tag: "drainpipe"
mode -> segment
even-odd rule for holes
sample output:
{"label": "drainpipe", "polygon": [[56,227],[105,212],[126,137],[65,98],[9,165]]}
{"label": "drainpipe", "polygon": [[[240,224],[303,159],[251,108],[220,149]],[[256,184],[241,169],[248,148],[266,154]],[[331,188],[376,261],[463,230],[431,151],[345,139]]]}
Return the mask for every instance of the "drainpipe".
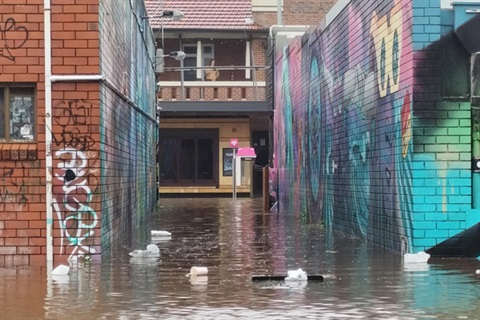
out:
{"label": "drainpipe", "polygon": [[282,25],[282,0],[277,0],[277,25]]}
{"label": "drainpipe", "polygon": [[46,154],[46,236],[47,264],[53,262],[53,239],[52,235],[53,217],[53,204],[52,181],[52,152],[51,148],[52,140],[52,133],[51,129],[52,125],[52,118],[51,114],[52,108],[51,68],[51,4],[50,0],[44,0],[44,49],[45,55],[44,59],[45,63],[45,132]]}

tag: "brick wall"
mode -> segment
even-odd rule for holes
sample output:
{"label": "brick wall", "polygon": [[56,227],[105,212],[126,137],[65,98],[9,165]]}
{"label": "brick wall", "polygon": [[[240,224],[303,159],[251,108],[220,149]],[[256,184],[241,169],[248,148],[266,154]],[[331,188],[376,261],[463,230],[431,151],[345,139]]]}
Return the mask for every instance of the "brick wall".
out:
{"label": "brick wall", "polygon": [[[198,100],[212,101],[216,100],[221,101],[243,101],[241,100],[252,101],[256,100],[265,101],[266,97],[266,91],[265,87],[236,87],[214,86],[195,86],[193,87],[185,87],[185,100],[200,101]],[[165,101],[172,100],[181,100],[181,87],[175,86],[162,86],[159,90],[157,98]]]}
{"label": "brick wall", "polygon": [[[101,250],[100,230],[101,226],[101,197],[98,191],[101,183],[100,166],[100,96],[98,83],[75,83],[57,82],[52,84],[52,121],[53,193],[53,251],[55,264],[62,263],[74,256],[91,256],[98,261]],[[82,0],[74,4],[53,2],[51,11],[52,47],[52,75],[75,74],[99,74],[98,0]]]}
{"label": "brick wall", "polygon": [[[129,56],[122,50],[124,61],[115,60],[119,49],[100,51],[99,0],[77,0],[74,5],[71,1],[51,1],[52,71],[53,75],[90,74],[106,74],[109,80],[102,84],[95,82],[53,82],[52,87],[52,143],[51,147],[53,176],[53,252],[55,265],[75,256],[90,256],[95,260],[100,260],[100,254],[109,248],[115,238],[131,239],[132,232],[128,227],[137,226],[155,206],[156,195],[155,178],[155,81],[152,67],[153,51],[152,33],[147,33],[145,43],[137,30],[136,36],[129,39],[115,38],[116,44],[129,41],[129,47],[137,50]],[[13,130],[0,143],[0,267],[15,265],[44,265],[46,261],[46,178],[44,51],[43,0],[14,1],[0,0],[1,24],[10,27],[3,30],[4,37],[0,43],[0,96],[2,107],[11,108],[10,117],[18,117],[23,121],[31,121],[33,136],[30,142],[22,132],[20,142]],[[146,15],[142,2],[124,12],[121,21],[131,21],[134,9],[138,16]],[[111,61],[128,62],[129,67],[134,56],[136,69],[116,67],[114,72],[107,67]],[[122,193],[132,195],[118,205],[112,205]],[[17,99],[14,104],[6,100],[5,91]],[[122,110],[121,120],[107,111]],[[103,12],[118,13],[120,9],[105,7]],[[33,106],[27,105],[30,94],[34,95]],[[124,127],[105,133],[109,128],[120,126]],[[15,124],[18,118],[10,118],[11,123]],[[123,147],[115,149],[120,141]],[[115,99],[109,98],[113,90]],[[149,52],[144,48],[149,43]],[[110,223],[116,219],[121,222]],[[126,70],[128,78],[123,76]]]}
{"label": "brick wall", "polygon": [[[41,153],[36,143],[0,143],[1,152],[0,205],[0,266],[17,265],[24,265],[37,262],[45,248],[45,242],[42,236],[42,232],[45,227],[44,216],[45,209],[42,203],[44,199],[44,165],[38,158]],[[41,26],[39,22],[43,20],[42,7],[39,3],[33,6],[21,6],[15,5],[14,1],[0,1],[0,5],[2,9],[2,25],[8,21],[22,27],[20,31],[14,36],[24,40],[17,45],[10,45],[8,51],[3,41],[0,59],[0,85],[10,85],[16,82],[27,83],[37,90],[36,106],[43,106],[41,86],[36,85],[43,73],[40,62],[39,44],[42,40]],[[10,33],[6,32],[7,38]],[[38,135],[38,140],[42,137]]]}
{"label": "brick wall", "polygon": [[[44,97],[43,0],[33,0],[20,4],[16,1],[0,0],[3,23],[9,23],[12,27],[5,31],[6,39],[17,39],[4,42],[0,57],[0,85],[11,87],[22,85],[35,88],[34,112],[35,118],[33,130],[35,142],[0,142],[2,164],[0,186],[2,196],[0,215],[0,266],[45,264],[46,244],[45,169],[45,154]],[[52,86],[52,131],[53,143],[52,148],[54,175],[53,188],[54,208],[54,253],[62,255],[72,250],[65,239],[79,242],[73,226],[74,221],[66,217],[78,211],[80,204],[98,209],[93,198],[88,200],[85,191],[94,189],[100,180],[89,174],[90,170],[98,170],[99,163],[93,163],[82,172],[70,167],[74,158],[81,163],[80,154],[90,157],[98,154],[98,145],[92,141],[99,141],[98,122],[98,108],[99,102],[98,85],[57,83]],[[96,1],[82,0],[75,5],[65,4],[52,4],[52,70],[53,74],[98,73],[98,42]],[[76,172],[75,177],[68,183],[63,179],[65,172],[70,169]],[[99,245],[99,238],[93,238],[81,244],[87,247]],[[80,181],[82,186],[73,192],[71,185]]]}
{"label": "brick wall", "polygon": [[[309,1],[285,0],[282,2],[284,3],[282,15],[282,25],[304,25],[317,26],[337,1],[331,0],[315,0]],[[277,17],[277,12],[265,12],[257,11],[253,13],[255,23],[259,24],[267,27],[278,24]]]}
{"label": "brick wall", "polygon": [[[414,202],[414,242],[416,249],[433,248],[433,252],[438,252],[436,247],[451,238],[456,237],[479,220],[466,218],[476,216],[470,213],[472,206],[472,175],[470,170],[472,154],[472,119],[470,102],[463,98],[470,94],[469,81],[469,55],[454,35],[450,33],[442,35],[440,1],[422,2],[424,1],[413,1],[414,22],[413,35],[414,59],[418,62],[414,71],[415,90],[413,98],[414,154],[412,170]],[[461,255],[463,250],[459,244],[455,250],[447,250],[452,253],[456,251]],[[472,220],[468,226],[468,220]]]}

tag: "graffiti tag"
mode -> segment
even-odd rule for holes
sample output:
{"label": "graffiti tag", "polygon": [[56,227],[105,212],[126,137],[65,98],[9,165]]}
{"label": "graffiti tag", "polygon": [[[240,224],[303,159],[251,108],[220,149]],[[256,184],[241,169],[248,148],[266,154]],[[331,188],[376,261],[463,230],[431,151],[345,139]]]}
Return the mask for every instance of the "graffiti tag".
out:
{"label": "graffiti tag", "polygon": [[61,174],[55,173],[55,178],[63,184],[62,193],[56,196],[53,204],[57,215],[58,221],[62,236],[60,253],[63,254],[65,238],[69,242],[68,246],[74,247],[69,257],[69,261],[75,255],[83,256],[86,254],[92,254],[96,252],[94,248],[84,244],[84,242],[95,234],[95,229],[98,223],[98,214],[89,206],[94,192],[87,183],[94,177],[88,170],[88,160],[87,155],[83,152],[73,148],[56,151],[55,156],[63,160],[58,164],[57,168]]}
{"label": "graffiti tag", "polygon": [[22,177],[20,181],[16,180],[13,176],[16,169],[4,167],[0,169],[0,203],[7,203],[20,204],[20,205],[28,203],[28,199],[26,195],[28,194],[28,188],[24,179],[26,176],[24,167]]}
{"label": "graffiti tag", "polygon": [[53,141],[56,146],[72,147],[73,148],[84,151],[94,146],[97,142],[86,132],[81,132],[89,129],[84,127],[83,127],[81,131],[80,127],[89,125],[89,121],[93,104],[84,100],[73,100],[71,101],[64,101],[56,107],[57,112],[54,118],[55,124],[61,128],[61,132],[57,134],[53,134]]}
{"label": "graffiti tag", "polygon": [[16,21],[12,18],[8,18],[3,25],[4,26],[0,25],[0,41],[4,43],[0,47],[0,57],[4,57],[12,61],[16,60],[11,51],[12,50],[18,49],[24,46],[28,39],[29,34],[27,29],[23,26],[17,26]]}

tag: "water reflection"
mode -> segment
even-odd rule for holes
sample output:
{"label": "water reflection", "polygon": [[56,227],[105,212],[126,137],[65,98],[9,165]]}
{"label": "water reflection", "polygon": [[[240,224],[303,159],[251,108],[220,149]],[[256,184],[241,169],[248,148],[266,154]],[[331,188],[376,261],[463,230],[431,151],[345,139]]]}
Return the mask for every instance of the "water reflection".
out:
{"label": "water reflection", "polygon": [[[363,241],[325,233],[321,225],[306,226],[297,223],[293,216],[265,215],[261,213],[260,200],[239,198],[235,203],[230,199],[162,199],[161,211],[152,222],[152,229],[170,231],[172,235],[171,241],[159,241],[160,258],[131,258],[127,253],[136,248],[136,244],[120,247],[110,254],[111,258],[100,265],[93,262],[74,266],[66,278],[46,277],[46,270],[32,268],[0,269],[0,303],[1,319],[237,319],[290,319],[295,318],[328,319],[441,319],[478,318],[479,310],[477,302],[480,295],[480,276],[474,273],[480,266],[478,260],[433,260],[426,264],[404,264],[400,256],[368,246]],[[251,282],[252,275],[282,275],[302,267],[309,275],[322,274],[326,280],[322,283]],[[208,276],[186,277],[192,266],[208,266]]]}

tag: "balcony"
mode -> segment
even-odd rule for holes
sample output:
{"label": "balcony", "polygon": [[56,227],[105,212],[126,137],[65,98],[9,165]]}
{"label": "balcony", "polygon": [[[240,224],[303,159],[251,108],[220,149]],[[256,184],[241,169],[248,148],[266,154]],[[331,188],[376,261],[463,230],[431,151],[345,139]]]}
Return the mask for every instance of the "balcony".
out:
{"label": "balcony", "polygon": [[268,112],[268,105],[266,97],[266,86],[265,81],[184,81],[160,81],[158,84],[158,102],[163,114],[170,112],[208,113],[222,114],[241,113],[246,113],[250,114],[258,112]]}
{"label": "balcony", "polygon": [[[157,98],[163,116],[174,116],[201,115],[209,116],[216,115],[234,116],[233,111],[242,117],[242,113],[268,112],[268,94],[266,81],[269,68],[266,64],[263,39],[253,39],[247,40],[238,38],[245,35],[231,33],[231,39],[217,39],[209,35],[207,39],[194,38],[192,39],[186,38],[181,41],[177,39],[165,39],[164,53],[183,51],[185,55],[183,59],[172,59],[171,57],[164,59],[162,68],[157,74],[158,93]],[[206,70],[213,59],[218,73],[215,81],[207,81]]]}
{"label": "balcony", "polygon": [[[184,81],[182,86],[181,81],[158,81],[159,88],[158,99],[160,101],[266,101],[266,90],[265,81],[254,82],[250,81]],[[183,96],[182,94],[183,87]]]}

